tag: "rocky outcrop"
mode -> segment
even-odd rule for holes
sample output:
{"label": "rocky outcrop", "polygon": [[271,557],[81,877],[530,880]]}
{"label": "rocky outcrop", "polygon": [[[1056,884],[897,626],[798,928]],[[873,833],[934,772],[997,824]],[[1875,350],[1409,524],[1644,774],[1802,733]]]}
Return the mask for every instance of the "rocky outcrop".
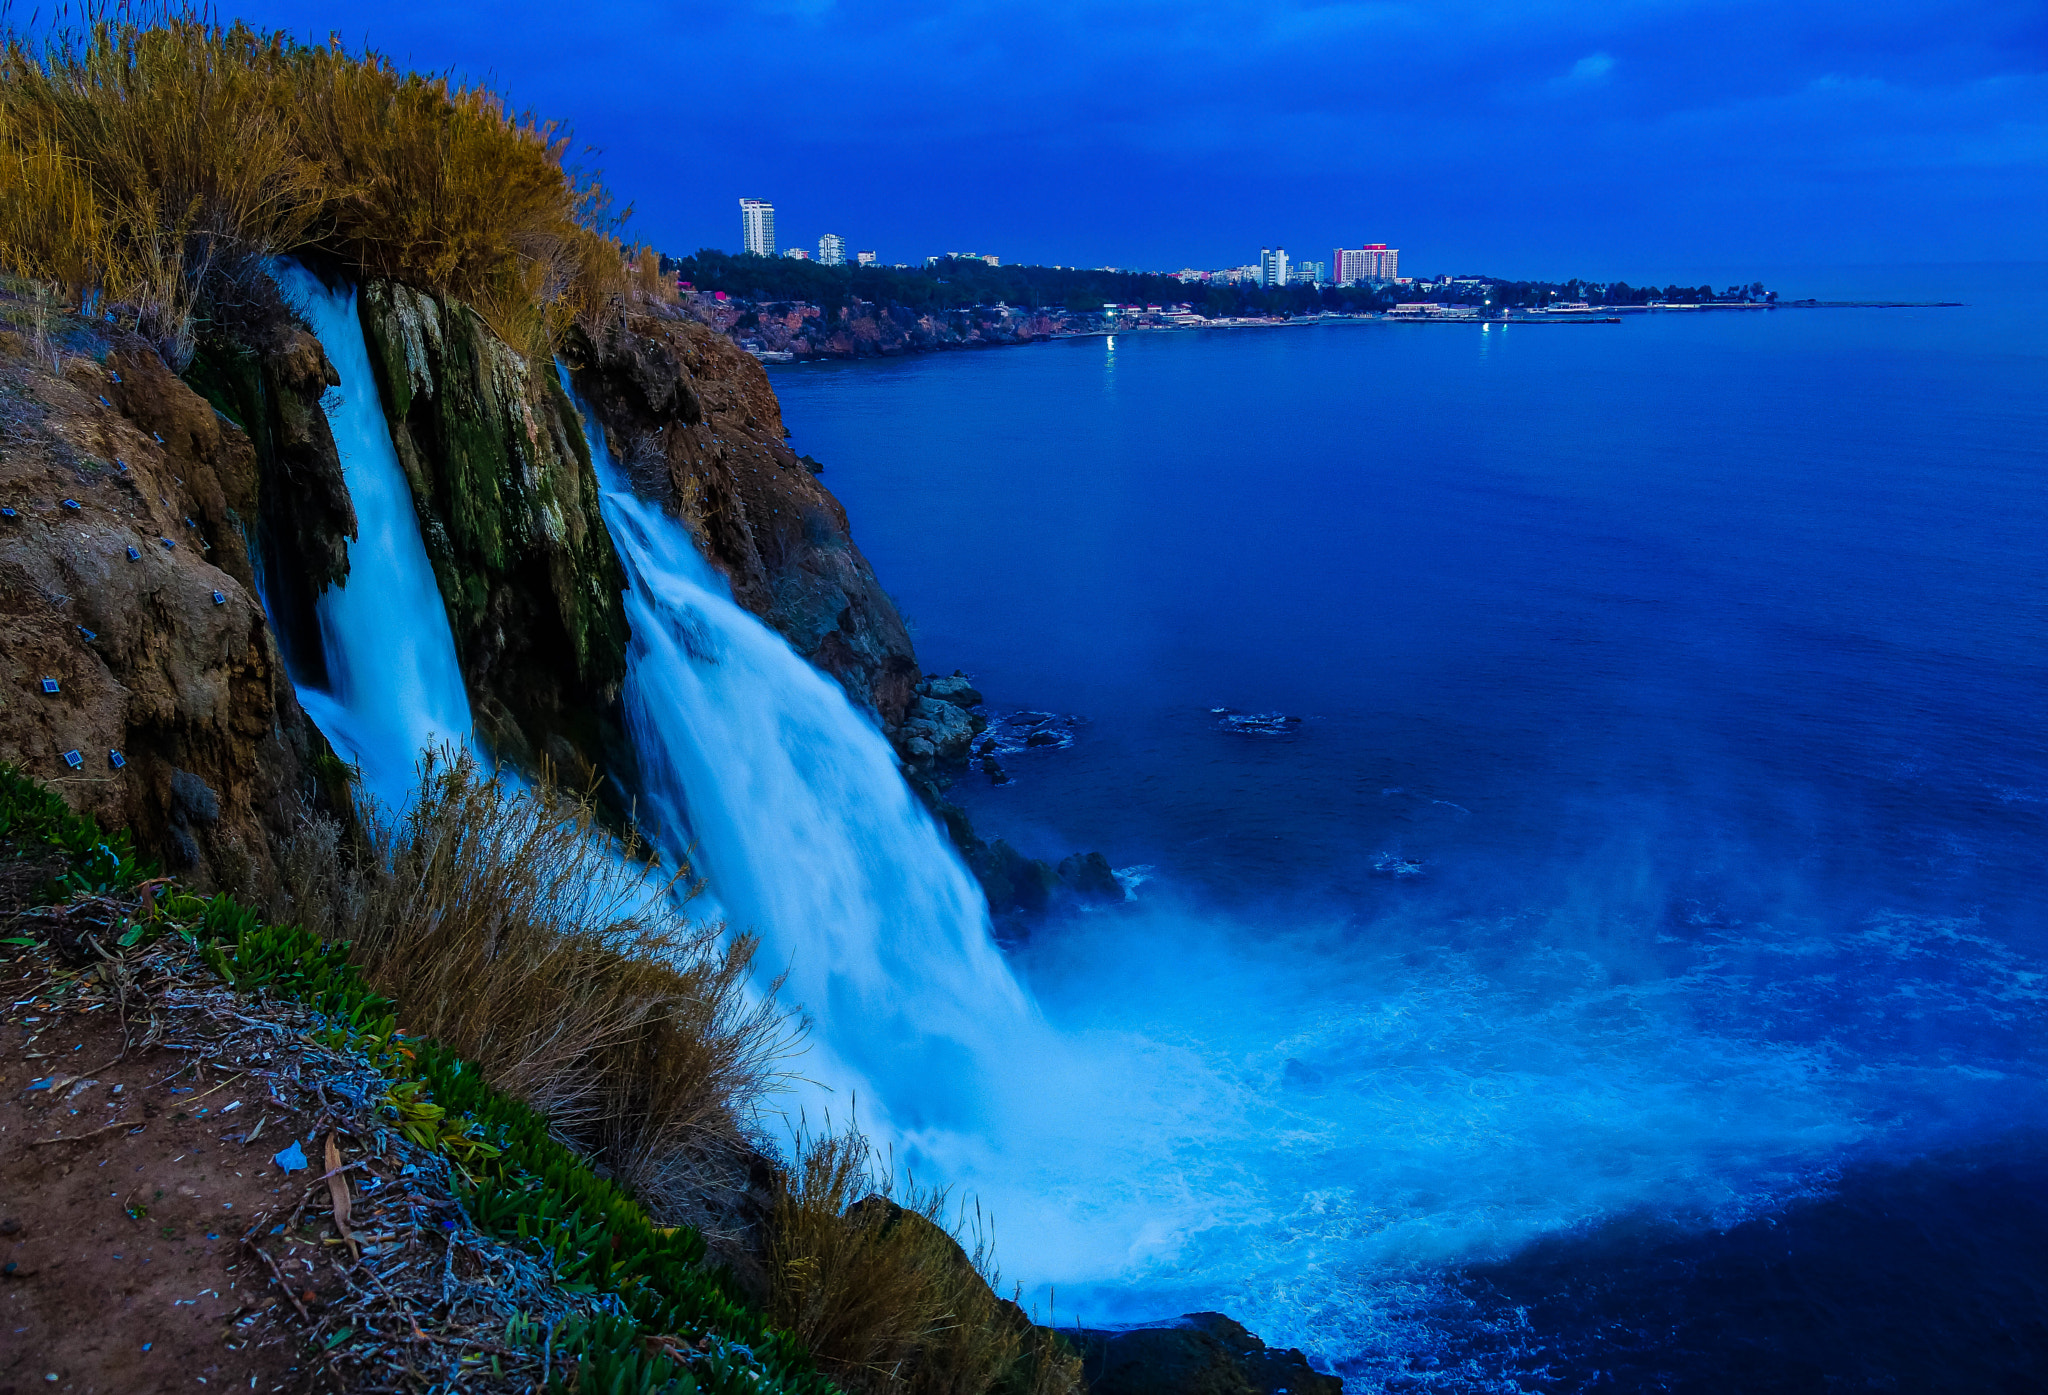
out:
{"label": "rocky outcrop", "polygon": [[332,773],[333,757],[299,709],[258,598],[248,537],[260,508],[256,449],[250,439],[175,376],[147,343],[72,320],[51,355],[10,333],[0,334],[0,506],[0,757],[50,785],[74,807],[132,832],[140,848],[203,885],[263,889],[281,844],[322,796],[315,772]]}
{"label": "rocky outcrop", "polygon": [[394,444],[412,488],[426,547],[444,599],[481,736],[500,754],[531,770],[545,759],[576,784],[631,762],[617,717],[628,633],[622,598],[624,574],[600,515],[598,489],[580,423],[550,363],[529,363],[501,340],[473,309],[390,283],[372,282],[359,295],[360,310]]}
{"label": "rocky outcrop", "polygon": [[260,572],[278,644],[299,681],[322,687],[327,679],[314,608],[321,590],[348,577],[348,543],[357,533],[356,517],[322,399],[340,380],[315,335],[290,314],[272,282],[258,278],[232,321],[218,324],[203,338],[184,378],[253,446],[253,506],[237,511],[238,534],[249,540],[251,561]]}
{"label": "rocky outcrop", "polygon": [[1083,1377],[1090,1395],[1342,1395],[1343,1383],[1339,1377],[1314,1371],[1301,1351],[1270,1348],[1236,1321],[1218,1313],[1195,1313],[1171,1323],[1111,1329],[1060,1329],[1079,1350],[1083,1361]]}
{"label": "rocky outcrop", "polygon": [[614,455],[643,495],[658,500],[690,529],[704,555],[727,577],[736,600],[783,634],[800,654],[838,680],[857,704],[876,713],[887,732],[899,740],[917,697],[918,664],[900,616],[852,539],[845,510],[786,442],[779,407],[761,364],[703,325],[684,318],[635,311],[596,338],[579,335],[569,351],[578,389],[600,420]]}

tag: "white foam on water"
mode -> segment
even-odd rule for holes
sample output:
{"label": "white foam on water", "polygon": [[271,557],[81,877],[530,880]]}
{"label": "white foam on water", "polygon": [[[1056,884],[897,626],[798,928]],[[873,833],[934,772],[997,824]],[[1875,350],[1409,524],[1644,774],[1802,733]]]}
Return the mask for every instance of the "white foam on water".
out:
{"label": "white foam on water", "polygon": [[[1960,1121],[2009,1110],[2016,1090],[2040,1096],[2038,1061],[2004,1061],[1998,1044],[1944,1058],[1921,1045],[1962,1022],[2017,1036],[2039,1025],[2048,978],[1967,924],[1884,917],[1846,930],[1792,924],[1705,931],[1685,953],[1654,963],[1655,925],[1616,927],[1576,908],[1485,926],[1409,915],[1377,924],[1220,917],[1149,885],[1142,903],[1041,931],[1019,959],[1028,994],[991,940],[981,895],[898,773],[888,743],[846,695],[733,600],[680,525],[632,494],[592,429],[606,521],[629,575],[627,713],[649,801],[706,873],[733,927],[762,935],[765,962],[820,1025],[802,1109],[859,1115],[925,1177],[968,1189],[995,1218],[1003,1263],[1062,1319],[1127,1320],[1221,1307],[1271,1339],[1334,1361],[1427,1341],[1427,1315],[1447,1265],[1509,1253],[1532,1238],[1640,1210],[1720,1225],[1819,1186],[1844,1157],[1926,1130],[1943,1109]],[[305,695],[309,708],[387,802],[402,800],[420,746],[470,729],[451,637],[371,380],[351,297],[288,271],[345,383],[330,413],[362,521],[350,583],[320,600],[334,692]]]}
{"label": "white foam on water", "polygon": [[[1330,1363],[1428,1342],[1427,1313],[1450,1299],[1440,1277],[1456,1263],[1509,1254],[1529,1240],[1636,1211],[1721,1225],[1822,1185],[1842,1158],[1883,1141],[1937,1094],[2000,1088],[1960,1067],[1931,1075],[1910,1050],[1884,1060],[1844,1051],[1829,1014],[1862,1032],[1901,955],[1992,950],[1960,929],[1746,927],[1658,965],[1659,926],[1616,926],[1580,908],[1482,926],[1412,916],[1397,923],[1233,921],[1148,889],[1144,902],[1040,931],[1019,958],[1028,996],[991,941],[981,899],[938,829],[905,788],[884,738],[832,683],[733,601],[681,526],[630,493],[593,430],[606,518],[630,576],[629,717],[649,794],[688,836],[735,925],[762,934],[771,966],[791,972],[786,995],[817,1015],[821,1053],[807,1068],[839,1093],[805,1097],[807,1109],[865,1090],[862,1113],[924,1176],[968,1191],[994,1219],[1004,1266],[1062,1320],[1136,1320],[1217,1307]],[[1943,1010],[2033,1012],[2041,980],[2007,963]]]}

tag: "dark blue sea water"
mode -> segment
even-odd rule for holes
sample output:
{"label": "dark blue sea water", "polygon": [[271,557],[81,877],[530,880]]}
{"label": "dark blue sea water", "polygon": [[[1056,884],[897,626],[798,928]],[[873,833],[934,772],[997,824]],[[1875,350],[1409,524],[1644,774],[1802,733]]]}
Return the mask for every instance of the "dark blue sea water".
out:
{"label": "dark blue sea water", "polygon": [[2048,916],[2048,268],[1842,274],[1812,290],[1966,300],[1965,308],[1652,315],[1611,326],[1338,326],[1140,335],[881,363],[802,365],[774,376],[797,447],[819,458],[931,668],[971,673],[995,710],[1079,716],[1072,747],[1013,756],[1006,786],[964,776],[954,790],[983,830],[1045,857],[1098,847],[1138,885],[1131,908],[1045,924],[1014,954],[1052,1021],[1069,1030],[1140,1041],[1201,1079],[1176,1142],[1136,1149],[1070,1201],[1157,1222],[1110,1254],[998,1231],[1018,1278],[1056,1282],[1085,1319],[1221,1307],[1336,1366],[1355,1390],[2048,1389]]}

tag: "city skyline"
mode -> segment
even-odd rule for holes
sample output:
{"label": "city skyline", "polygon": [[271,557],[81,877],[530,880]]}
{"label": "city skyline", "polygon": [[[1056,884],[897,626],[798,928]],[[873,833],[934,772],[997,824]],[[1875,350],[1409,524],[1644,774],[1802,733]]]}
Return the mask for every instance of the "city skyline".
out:
{"label": "city skyline", "polygon": [[[515,0],[488,26],[464,10],[364,1],[342,34],[425,70],[496,78],[512,105],[567,124],[577,166],[602,172],[633,237],[669,249],[728,246],[731,204],[713,190],[778,191],[785,226],[837,231],[895,261],[948,247],[996,246],[1012,261],[1155,266],[1236,262],[1273,235],[1269,210],[1286,206],[1296,229],[1395,228],[1436,267],[1538,276],[1593,266],[1632,282],[1685,278],[1713,268],[2039,258],[2041,207],[2048,207],[2048,16],[2040,7],[1957,0],[1763,6],[1727,0],[1631,7],[1547,7],[1465,0],[1423,10],[1274,0],[1165,9],[1071,0],[1025,10],[992,0],[936,0],[897,11],[841,0],[567,14]],[[325,45],[335,15],[309,0],[264,0],[232,10]],[[674,177],[678,91],[689,91],[688,176]],[[990,102],[1018,71],[1030,71],[1029,97]],[[769,61],[785,74],[775,100],[762,99],[758,75]],[[916,82],[874,85],[875,71],[920,74]]]}
{"label": "city skyline", "polygon": [[[1098,268],[1102,270],[1130,270],[1177,277],[1183,281],[1251,279],[1267,287],[1294,284],[1330,284],[1346,286],[1363,282],[1397,282],[1399,249],[1378,241],[1355,249],[1335,248],[1330,260],[1292,258],[1283,247],[1262,249],[1257,263],[1202,271],[1188,266],[1177,272],[1151,268]],[[741,197],[741,253],[811,261],[810,249],[796,244],[775,252],[775,211],[773,201]],[[815,259],[822,265],[847,265],[847,240],[840,234],[828,232],[819,235]],[[894,262],[895,266],[931,265],[943,259],[973,259],[1000,266],[1001,256],[993,253],[950,251],[924,254],[919,262]],[[879,265],[879,256],[873,249],[856,252],[856,266]],[[669,255],[683,256],[698,249],[664,249]],[[1069,263],[1033,263],[1059,266]]]}

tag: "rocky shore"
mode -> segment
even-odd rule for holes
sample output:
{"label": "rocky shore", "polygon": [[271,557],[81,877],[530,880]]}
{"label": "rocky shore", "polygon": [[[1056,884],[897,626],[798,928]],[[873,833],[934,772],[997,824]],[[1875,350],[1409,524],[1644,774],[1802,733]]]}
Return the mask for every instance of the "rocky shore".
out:
{"label": "rocky shore", "polygon": [[782,358],[838,358],[887,357],[944,350],[1030,343],[1105,331],[1101,314],[990,305],[935,311],[857,300],[835,310],[802,302],[752,303],[690,292],[683,294],[681,311],[753,354]]}

